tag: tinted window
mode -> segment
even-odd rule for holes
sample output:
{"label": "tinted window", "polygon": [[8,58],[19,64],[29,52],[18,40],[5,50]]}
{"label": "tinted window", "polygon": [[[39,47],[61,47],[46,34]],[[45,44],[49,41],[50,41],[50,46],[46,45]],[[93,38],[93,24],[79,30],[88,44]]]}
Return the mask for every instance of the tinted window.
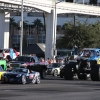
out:
{"label": "tinted window", "polygon": [[36,64],[37,63],[39,62],[37,57],[36,56],[32,56],[34,59]]}
{"label": "tinted window", "polygon": [[3,69],[0,65],[0,71],[3,71]]}
{"label": "tinted window", "polygon": [[95,56],[95,51],[93,50],[83,50],[83,56],[89,57],[90,56]]}
{"label": "tinted window", "polygon": [[55,68],[60,66],[60,64],[58,63],[52,63],[52,67]]}
{"label": "tinted window", "polygon": [[13,69],[12,72],[18,72],[23,73],[27,73],[29,71],[26,69]]}
{"label": "tinted window", "polygon": [[2,51],[4,50],[0,50],[0,53],[4,52]]}
{"label": "tinted window", "polygon": [[31,58],[29,57],[20,56],[15,59],[17,61],[30,62],[31,60]]}

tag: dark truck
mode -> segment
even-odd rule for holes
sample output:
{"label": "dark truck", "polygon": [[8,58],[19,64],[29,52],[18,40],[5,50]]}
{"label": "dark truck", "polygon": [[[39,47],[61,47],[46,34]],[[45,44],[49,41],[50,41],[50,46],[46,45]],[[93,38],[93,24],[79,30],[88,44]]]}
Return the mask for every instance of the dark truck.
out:
{"label": "dark truck", "polygon": [[18,67],[22,68],[23,67],[27,68],[34,71],[40,72],[40,75],[43,80],[46,76],[47,65],[43,64],[41,64],[37,61],[38,60],[34,58],[36,57],[30,56],[18,56],[17,58],[10,62],[9,67],[12,69]]}
{"label": "dark truck", "polygon": [[62,75],[60,75],[61,77],[64,76],[66,80],[67,78],[68,80],[73,79],[73,78],[75,75],[79,78],[77,79],[87,79],[89,75],[91,78],[91,80],[95,81],[99,81],[100,79],[100,49],[96,48],[84,48],[80,54],[77,58],[77,60],[71,60],[64,65],[66,66],[62,69],[60,74]]}

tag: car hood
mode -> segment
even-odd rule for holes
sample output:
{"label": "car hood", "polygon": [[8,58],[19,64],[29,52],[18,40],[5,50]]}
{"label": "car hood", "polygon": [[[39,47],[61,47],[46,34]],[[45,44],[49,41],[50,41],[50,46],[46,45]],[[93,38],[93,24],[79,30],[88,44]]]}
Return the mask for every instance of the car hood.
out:
{"label": "car hood", "polygon": [[12,72],[8,72],[4,74],[7,75],[13,75],[24,74],[22,73]]}

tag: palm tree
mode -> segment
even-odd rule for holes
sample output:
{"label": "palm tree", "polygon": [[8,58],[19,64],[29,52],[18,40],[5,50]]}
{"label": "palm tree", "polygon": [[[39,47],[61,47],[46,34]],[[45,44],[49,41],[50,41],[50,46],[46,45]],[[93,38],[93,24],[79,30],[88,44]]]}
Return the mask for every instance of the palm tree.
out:
{"label": "palm tree", "polygon": [[41,23],[41,19],[36,18],[38,19],[34,20],[35,21],[31,23],[33,23],[33,28],[36,28],[37,33],[35,35],[35,43],[39,42],[38,41],[38,37],[40,28],[44,27],[43,26],[42,21]]}
{"label": "palm tree", "polygon": [[47,13],[43,12],[43,17],[44,23],[44,27],[45,37],[46,35],[46,21],[45,20],[46,14]]}
{"label": "palm tree", "polygon": [[13,32],[14,34],[14,30],[17,26],[17,23],[15,21],[14,17],[12,18],[10,18],[10,26],[9,24],[10,28],[9,26],[10,32],[9,41],[10,39],[9,43],[9,47],[12,47],[13,44],[11,43],[13,43],[12,38]]}
{"label": "palm tree", "polygon": [[29,46],[28,45],[28,43],[26,30],[28,29],[28,25],[27,22],[23,21],[23,27],[25,34],[23,34],[23,47]]}

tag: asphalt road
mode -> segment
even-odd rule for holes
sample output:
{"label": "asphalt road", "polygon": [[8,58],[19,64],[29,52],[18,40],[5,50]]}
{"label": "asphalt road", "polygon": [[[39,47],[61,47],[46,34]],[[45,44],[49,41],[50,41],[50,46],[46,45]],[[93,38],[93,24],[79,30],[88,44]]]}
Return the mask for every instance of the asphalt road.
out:
{"label": "asphalt road", "polygon": [[18,84],[0,84],[0,100],[100,100],[100,82],[96,82],[89,80],[83,81],[85,80],[74,80],[70,81],[62,79],[58,77],[56,78],[52,76],[47,76],[46,79],[43,80],[42,79],[40,84],[28,84],[24,85]]}

